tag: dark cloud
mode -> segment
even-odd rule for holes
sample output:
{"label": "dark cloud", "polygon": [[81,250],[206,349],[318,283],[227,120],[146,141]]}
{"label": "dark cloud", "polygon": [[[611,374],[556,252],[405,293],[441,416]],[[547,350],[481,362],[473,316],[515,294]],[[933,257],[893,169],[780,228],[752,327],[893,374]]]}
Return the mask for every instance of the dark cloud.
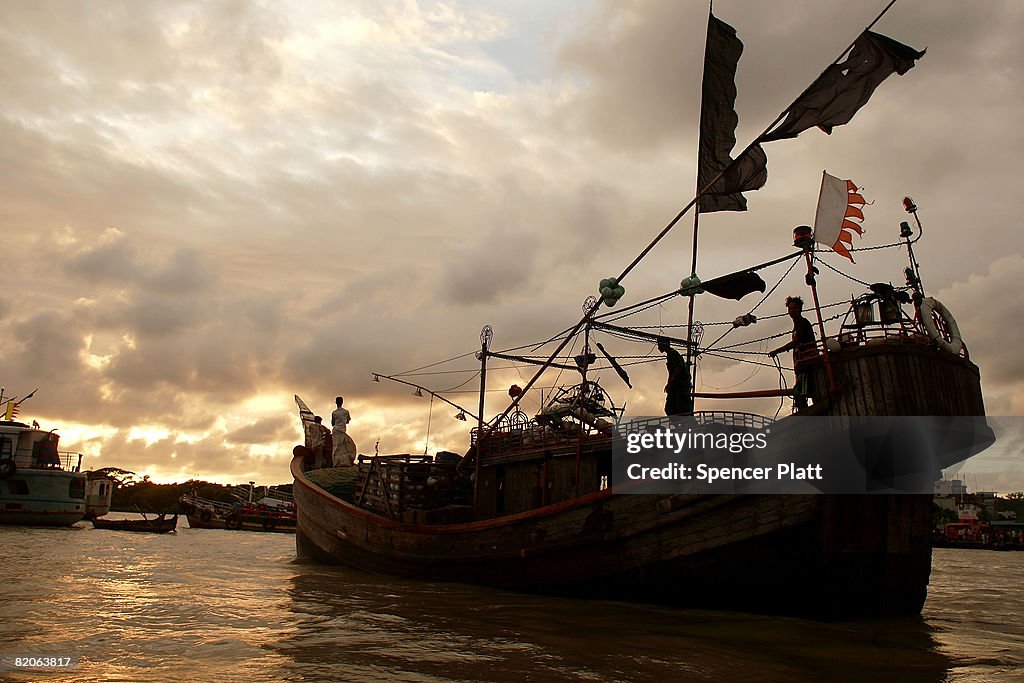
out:
{"label": "dark cloud", "polygon": [[983,386],[990,390],[1019,390],[1024,383],[1024,359],[1010,339],[1020,328],[1020,321],[1024,320],[1024,300],[1015,294],[1024,275],[1024,256],[1017,254],[996,260],[985,273],[972,275],[938,292],[935,296],[945,304],[955,318],[974,362],[982,368]]}
{"label": "dark cloud", "polygon": [[273,444],[280,441],[284,438],[291,438],[295,420],[289,417],[280,416],[260,419],[250,424],[235,429],[227,433],[224,438],[226,442],[233,444]]}

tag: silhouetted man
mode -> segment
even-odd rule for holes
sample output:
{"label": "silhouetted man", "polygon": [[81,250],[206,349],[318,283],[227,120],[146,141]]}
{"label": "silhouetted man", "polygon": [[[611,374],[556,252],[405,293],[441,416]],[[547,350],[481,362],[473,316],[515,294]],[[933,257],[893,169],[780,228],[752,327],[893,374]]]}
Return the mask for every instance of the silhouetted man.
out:
{"label": "silhouetted man", "polygon": [[774,358],[780,353],[789,350],[794,350],[794,367],[796,367],[796,385],[794,389],[794,402],[798,410],[808,407],[807,399],[811,391],[811,378],[808,370],[797,368],[798,362],[806,353],[815,349],[816,338],[812,323],[802,316],[803,300],[799,297],[787,297],[786,302],[787,310],[793,322],[794,328],[790,342],[768,353],[769,358]]}
{"label": "silhouetted man", "polygon": [[668,380],[665,388],[666,396],[665,411],[666,415],[688,415],[693,413],[693,398],[691,393],[690,364],[676,351],[671,347],[667,339],[659,338],[658,343],[658,350],[666,354]]}
{"label": "silhouetted man", "polygon": [[332,412],[332,426],[333,450],[332,457],[334,466],[351,466],[355,453],[347,454],[346,447],[348,442],[347,433],[347,424],[352,420],[349,411],[343,407],[344,398],[339,395],[336,399],[337,408]]}

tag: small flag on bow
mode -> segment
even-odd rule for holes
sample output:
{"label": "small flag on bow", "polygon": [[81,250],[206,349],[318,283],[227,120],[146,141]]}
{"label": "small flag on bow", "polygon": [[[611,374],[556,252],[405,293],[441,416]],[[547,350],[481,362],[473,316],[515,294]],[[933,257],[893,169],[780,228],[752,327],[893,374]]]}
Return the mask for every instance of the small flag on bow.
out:
{"label": "small flag on bow", "polygon": [[814,242],[830,247],[833,251],[855,262],[849,250],[852,245],[852,232],[862,235],[862,227],[859,223],[865,218],[861,208],[866,204],[863,197],[858,191],[859,189],[853,181],[837,178],[824,171],[814,225]]}

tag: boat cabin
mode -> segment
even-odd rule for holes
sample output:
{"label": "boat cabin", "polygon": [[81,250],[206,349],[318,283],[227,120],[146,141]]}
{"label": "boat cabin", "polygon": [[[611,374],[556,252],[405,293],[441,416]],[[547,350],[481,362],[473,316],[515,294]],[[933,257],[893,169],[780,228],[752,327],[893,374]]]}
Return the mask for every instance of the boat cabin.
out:
{"label": "boat cabin", "polygon": [[72,467],[71,454],[62,455],[58,449],[59,435],[52,431],[45,431],[34,426],[14,421],[0,421],[0,460],[11,459],[17,469],[65,469],[77,471],[77,465]]}

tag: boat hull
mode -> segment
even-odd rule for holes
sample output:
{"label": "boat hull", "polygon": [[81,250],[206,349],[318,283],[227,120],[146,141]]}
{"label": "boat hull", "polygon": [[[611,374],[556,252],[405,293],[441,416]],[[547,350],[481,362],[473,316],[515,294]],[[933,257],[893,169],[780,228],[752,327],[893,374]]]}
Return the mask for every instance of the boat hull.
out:
{"label": "boat hull", "polygon": [[[86,513],[85,486],[86,476],[80,473],[56,469],[27,469],[20,469],[11,477],[0,481],[0,524],[38,526],[70,526],[81,520]],[[75,495],[76,491],[80,491],[80,495]]]}
{"label": "boat hull", "polygon": [[295,521],[283,520],[275,520],[271,523],[267,520],[243,518],[238,526],[229,526],[225,519],[214,515],[204,520],[200,515],[190,514],[187,517],[190,529],[229,529],[233,530],[267,532],[286,533],[296,533]]}
{"label": "boat hull", "polygon": [[864,495],[860,496],[794,495],[694,496],[617,495],[604,491],[519,514],[465,524],[421,525],[387,520],[340,500],[305,479],[299,462],[293,462],[298,519],[297,544],[298,554],[371,572],[429,580],[464,582],[532,592],[606,599],[626,599],[674,605],[834,617],[918,614],[925,600],[931,560],[931,496]]}
{"label": "boat hull", "polygon": [[108,520],[94,519],[90,521],[96,529],[137,532],[160,533],[168,533],[175,531],[178,517],[177,514],[171,518],[162,518],[135,520]]}

